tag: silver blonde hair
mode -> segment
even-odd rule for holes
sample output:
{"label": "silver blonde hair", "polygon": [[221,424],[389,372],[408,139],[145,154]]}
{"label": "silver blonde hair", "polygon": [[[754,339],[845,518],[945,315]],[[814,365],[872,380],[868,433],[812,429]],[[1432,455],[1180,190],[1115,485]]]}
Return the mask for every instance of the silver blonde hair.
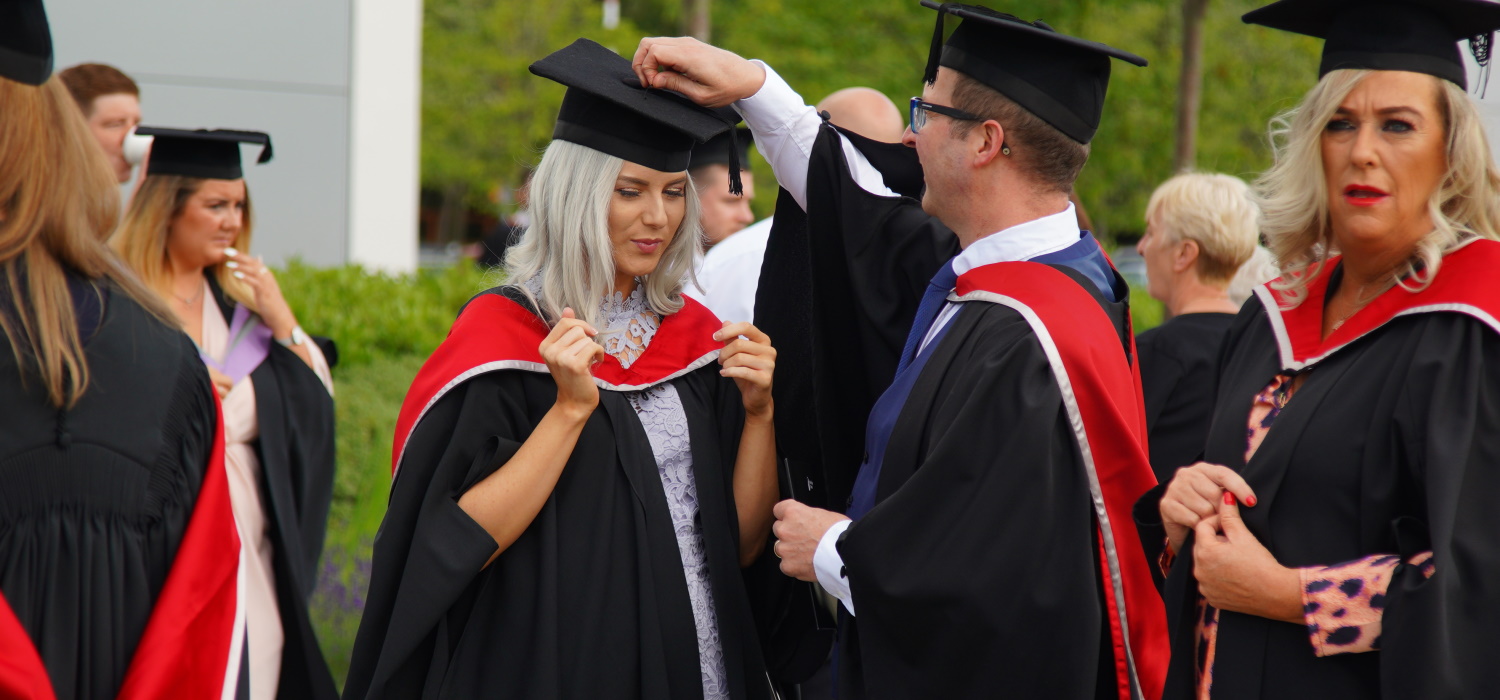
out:
{"label": "silver blonde hair", "polygon": [[[547,148],[529,186],[531,223],[505,257],[507,280],[530,298],[549,325],[556,325],[565,306],[573,308],[576,317],[601,330],[600,302],[614,290],[615,268],[608,224],[609,207],[624,160],[572,142],[553,140]],[[684,304],[681,291],[703,253],[698,195],[688,177],[685,216],[654,271],[640,280],[648,307],[662,317],[677,312]]]}
{"label": "silver blonde hair", "polygon": [[[1335,254],[1321,152],[1321,134],[1341,103],[1371,71],[1365,70],[1336,70],[1323,77],[1297,107],[1271,120],[1270,134],[1275,163],[1256,183],[1261,199],[1263,233],[1285,276],[1275,284],[1295,306],[1305,298],[1308,285],[1329,257]],[[1500,240],[1500,178],[1476,107],[1471,98],[1455,84],[1433,77],[1437,91],[1437,104],[1444,118],[1448,172],[1427,205],[1434,228],[1420,243],[1401,274],[1403,287],[1416,290],[1426,287],[1440,269],[1443,254],[1476,237]]]}

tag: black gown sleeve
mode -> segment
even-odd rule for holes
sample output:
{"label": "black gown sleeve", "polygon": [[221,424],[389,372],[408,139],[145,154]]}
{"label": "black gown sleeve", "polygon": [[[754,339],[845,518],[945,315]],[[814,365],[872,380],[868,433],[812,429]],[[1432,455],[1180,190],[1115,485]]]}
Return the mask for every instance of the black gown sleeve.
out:
{"label": "black gown sleeve", "polygon": [[1492,582],[1500,580],[1500,549],[1495,546],[1494,533],[1500,532],[1500,509],[1494,504],[1500,492],[1500,345],[1500,335],[1477,320],[1456,316],[1453,320],[1425,334],[1415,354],[1414,381],[1408,382],[1403,408],[1396,413],[1393,437],[1404,447],[1414,483],[1425,501],[1426,518],[1404,517],[1391,524],[1405,556],[1430,548],[1436,568],[1429,580],[1415,566],[1399,566],[1388,586],[1381,641],[1381,684],[1384,698],[1479,698],[1493,693],[1495,659],[1500,657],[1500,605],[1496,605]]}
{"label": "black gown sleeve", "polygon": [[781,192],[757,291],[756,316],[758,323],[787,354],[777,370],[778,436],[799,485],[812,476],[811,503],[844,511],[857,472],[868,411],[891,381],[903,345],[927,282],[944,262],[959,252],[956,236],[919,206],[923,172],[913,150],[897,144],[882,144],[842,131],[882,174],[887,185],[902,196],[880,196],[865,191],[850,176],[837,129],[824,124],[809,156],[806,215],[787,192]]}
{"label": "black gown sleeve", "polygon": [[[991,697],[1002,688],[1008,697],[1094,698],[1098,685],[1103,618],[1091,504],[1084,471],[1059,390],[1042,347],[1018,313],[996,306],[984,310],[992,321],[964,343],[941,387],[950,391],[929,416],[901,415],[900,422],[926,425],[925,452],[913,475],[848,530],[839,546],[852,594],[863,685],[870,698]],[[948,333],[963,333],[964,315],[979,309],[965,309]],[[963,669],[963,673],[934,673],[944,669]]]}
{"label": "black gown sleeve", "polygon": [[411,433],[374,548],[373,569],[365,611],[356,637],[344,698],[404,698],[421,696],[433,654],[437,624],[471,584],[497,546],[486,530],[458,506],[457,499],[471,486],[495,471],[513,456],[532,427],[515,372],[497,372],[475,377],[452,390],[435,404]]}
{"label": "black gown sleeve", "polygon": [[256,391],[258,419],[261,431],[258,446],[263,467],[264,486],[271,494],[282,539],[297,541],[288,548],[296,557],[287,563],[296,569],[300,596],[307,598],[316,584],[317,565],[323,548],[334,483],[335,461],[335,421],[333,397],[313,370],[290,349],[274,345],[265,361],[251,374]]}

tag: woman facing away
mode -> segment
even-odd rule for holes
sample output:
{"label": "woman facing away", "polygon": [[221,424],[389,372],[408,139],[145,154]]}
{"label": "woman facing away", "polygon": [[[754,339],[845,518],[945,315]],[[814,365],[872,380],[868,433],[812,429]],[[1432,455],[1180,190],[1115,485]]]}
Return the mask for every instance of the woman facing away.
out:
{"label": "woman facing away", "polygon": [[1456,41],[1500,28],[1500,4],[1462,0],[1381,3],[1285,0],[1245,15],[1246,21],[1327,38],[1320,80],[1295,110],[1275,125],[1276,163],[1260,181],[1266,239],[1288,273],[1255,293],[1229,331],[1220,365],[1214,415],[1202,462],[1178,470],[1170,483],[1143,498],[1136,517],[1157,511],[1168,543],[1166,597],[1174,644],[1165,698],[1471,698],[1492,696],[1500,612],[1492,582],[1500,577],[1500,511],[1492,504],[1500,490],[1500,367],[1500,179],[1467,85]]}
{"label": "woman facing away", "polygon": [[0,694],[8,698],[83,700],[227,697],[237,686],[243,620],[235,619],[239,547],[229,503],[213,389],[190,341],[179,331],[169,310],[119,263],[102,241],[119,217],[115,178],[63,85],[50,74],[51,43],[40,2],[27,0],[0,4],[0,339],[0,568]]}
{"label": "woman facing away", "polygon": [[110,243],[174,314],[194,344],[223,402],[227,468],[235,515],[244,543],[245,602],[248,626],[248,675],[251,699],[337,697],[334,683],[311,626],[306,600],[315,584],[332,492],[334,427],[332,387],[328,364],[320,348],[301,330],[272,273],[259,258],[250,256],[252,211],[241,164],[240,142],[264,144],[260,163],[270,159],[270,137],[258,132],[177,130],[143,127],[137,132],[154,136],[152,154],[141,185]]}
{"label": "woman facing away", "polygon": [[766,698],[770,692],[739,570],[763,550],[777,493],[770,391],[775,354],[764,335],[748,323],[722,324],[681,290],[700,245],[696,194],[686,174],[689,148],[728,127],[719,117],[662,92],[640,89],[626,60],[593,42],[581,40],[532,65],[533,72],[568,85],[554,134],[531,183],[532,224],[506,258],[510,284],[475,296],[412,385],[396,429],[391,502],[375,547],[373,576],[344,694],[348,698]]}

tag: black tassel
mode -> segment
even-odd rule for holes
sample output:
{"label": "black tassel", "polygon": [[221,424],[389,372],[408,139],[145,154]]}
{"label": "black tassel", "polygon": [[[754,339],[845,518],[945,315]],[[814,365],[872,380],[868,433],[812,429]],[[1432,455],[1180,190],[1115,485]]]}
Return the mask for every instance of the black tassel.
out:
{"label": "black tassel", "polygon": [[741,167],[740,156],[741,148],[738,141],[738,129],[732,124],[729,130],[730,142],[729,163],[728,161],[730,192],[737,196],[743,196],[743,186],[741,176]]}
{"label": "black tassel", "polygon": [[1494,39],[1494,32],[1476,35],[1469,39],[1471,53],[1480,67],[1479,74],[1480,95],[1482,99],[1486,93],[1490,70],[1491,51]]}
{"label": "black tassel", "polygon": [[935,84],[943,48],[944,32],[944,20],[949,8],[948,2],[937,6],[937,18],[934,32],[931,43],[929,56],[924,75],[924,82],[929,85]]}

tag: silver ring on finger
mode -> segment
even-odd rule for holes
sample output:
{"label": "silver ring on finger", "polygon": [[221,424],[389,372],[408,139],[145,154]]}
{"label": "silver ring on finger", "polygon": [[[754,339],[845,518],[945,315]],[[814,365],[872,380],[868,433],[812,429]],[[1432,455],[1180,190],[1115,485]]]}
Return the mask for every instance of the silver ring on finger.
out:
{"label": "silver ring on finger", "polygon": [[779,543],[779,539],[773,542],[772,550],[774,554],[778,560],[782,558],[782,554],[781,556],[778,549]]}

